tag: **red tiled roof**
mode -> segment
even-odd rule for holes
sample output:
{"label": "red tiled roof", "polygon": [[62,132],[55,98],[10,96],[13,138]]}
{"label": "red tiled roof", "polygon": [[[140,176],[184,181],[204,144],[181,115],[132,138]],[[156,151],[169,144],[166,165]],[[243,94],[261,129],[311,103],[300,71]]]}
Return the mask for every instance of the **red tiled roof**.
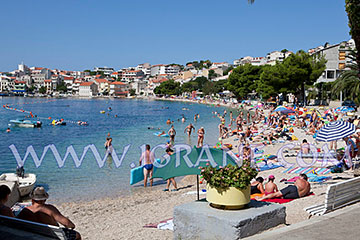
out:
{"label": "red tiled roof", "polygon": [[95,83],[92,82],[84,82],[79,85],[81,86],[90,86]]}
{"label": "red tiled roof", "polygon": [[50,82],[51,84],[52,80],[48,79],[45,79],[44,82]]}
{"label": "red tiled roof", "polygon": [[113,82],[110,84],[115,85],[127,85],[125,83],[121,82]]}
{"label": "red tiled roof", "polygon": [[14,83],[17,84],[25,84],[27,82],[23,81],[15,80]]}
{"label": "red tiled roof", "polygon": [[65,77],[64,75],[64,80],[74,80],[74,77]]}
{"label": "red tiled roof", "polygon": [[107,83],[109,82],[105,79],[96,79],[94,80],[98,83]]}

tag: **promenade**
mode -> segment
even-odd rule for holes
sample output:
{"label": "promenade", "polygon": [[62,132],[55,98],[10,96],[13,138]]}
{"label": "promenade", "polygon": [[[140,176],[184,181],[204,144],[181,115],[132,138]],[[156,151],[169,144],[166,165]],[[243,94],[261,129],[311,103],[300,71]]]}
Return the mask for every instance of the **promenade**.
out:
{"label": "promenade", "polygon": [[313,217],[309,220],[301,222],[273,230],[268,231],[263,233],[246,238],[246,240],[272,240],[276,239],[299,240],[307,239],[318,240],[326,240],[349,239],[358,239],[360,235],[360,227],[359,229],[360,221],[360,203],[358,203],[332,212],[319,217]]}

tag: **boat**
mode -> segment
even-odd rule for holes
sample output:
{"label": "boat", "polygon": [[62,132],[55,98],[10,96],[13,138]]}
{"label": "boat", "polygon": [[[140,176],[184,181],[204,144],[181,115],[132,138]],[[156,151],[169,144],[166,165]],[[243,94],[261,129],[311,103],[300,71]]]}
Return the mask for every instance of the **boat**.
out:
{"label": "boat", "polygon": [[42,123],[41,121],[36,121],[24,119],[18,119],[14,120],[10,120],[10,124],[11,123],[19,127],[31,127],[36,128],[41,127]]}
{"label": "boat", "polygon": [[22,175],[24,176],[18,176],[18,174],[14,173],[4,173],[0,175],[0,180],[3,181],[11,182],[15,182],[18,184],[19,188],[19,192],[21,197],[27,196],[27,195],[31,193],[31,192],[34,188],[36,181],[36,175],[31,173],[26,173]]}
{"label": "boat", "polygon": [[51,124],[52,125],[57,126],[61,125],[59,126],[65,126],[66,124],[66,122],[62,120],[53,120]]}

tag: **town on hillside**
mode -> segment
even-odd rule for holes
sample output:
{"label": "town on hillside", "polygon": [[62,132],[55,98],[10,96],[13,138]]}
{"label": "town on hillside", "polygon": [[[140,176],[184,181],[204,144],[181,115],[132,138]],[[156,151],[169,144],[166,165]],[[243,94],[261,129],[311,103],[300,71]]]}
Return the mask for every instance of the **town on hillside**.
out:
{"label": "town on hillside", "polygon": [[[76,71],[71,71],[55,69],[51,69],[44,67],[29,67],[22,63],[18,65],[18,69],[8,72],[0,72],[0,96],[14,95],[19,96],[71,96],[86,97],[107,96],[118,97],[141,96],[154,96],[154,90],[162,83],[171,80],[177,82],[181,85],[194,80],[199,77],[203,77],[213,82],[227,80],[233,69],[246,64],[250,64],[254,66],[273,65],[282,61],[293,53],[285,49],[281,51],[274,51],[269,53],[264,57],[254,57],[248,56],[234,60],[232,64],[227,62],[195,61],[187,63],[185,66],[177,64],[162,64],[152,65],[148,63],[140,64],[135,67],[130,67],[117,70],[110,67],[96,67],[92,70]],[[328,43],[324,45],[308,50],[308,54],[321,54],[326,60],[326,69],[316,82],[333,82],[338,78],[343,70],[346,70],[346,66],[351,60],[348,56],[348,52],[356,48],[353,39],[332,45]]]}

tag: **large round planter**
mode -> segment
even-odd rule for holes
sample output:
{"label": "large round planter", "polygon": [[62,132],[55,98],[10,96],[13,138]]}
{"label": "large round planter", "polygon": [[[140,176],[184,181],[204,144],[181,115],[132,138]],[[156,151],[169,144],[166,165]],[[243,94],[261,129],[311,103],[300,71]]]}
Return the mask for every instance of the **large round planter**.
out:
{"label": "large round planter", "polygon": [[250,184],[247,189],[241,190],[238,189],[234,187],[231,187],[227,189],[219,189],[212,187],[207,184],[206,189],[207,190],[206,199],[213,207],[225,209],[240,209],[250,202]]}

